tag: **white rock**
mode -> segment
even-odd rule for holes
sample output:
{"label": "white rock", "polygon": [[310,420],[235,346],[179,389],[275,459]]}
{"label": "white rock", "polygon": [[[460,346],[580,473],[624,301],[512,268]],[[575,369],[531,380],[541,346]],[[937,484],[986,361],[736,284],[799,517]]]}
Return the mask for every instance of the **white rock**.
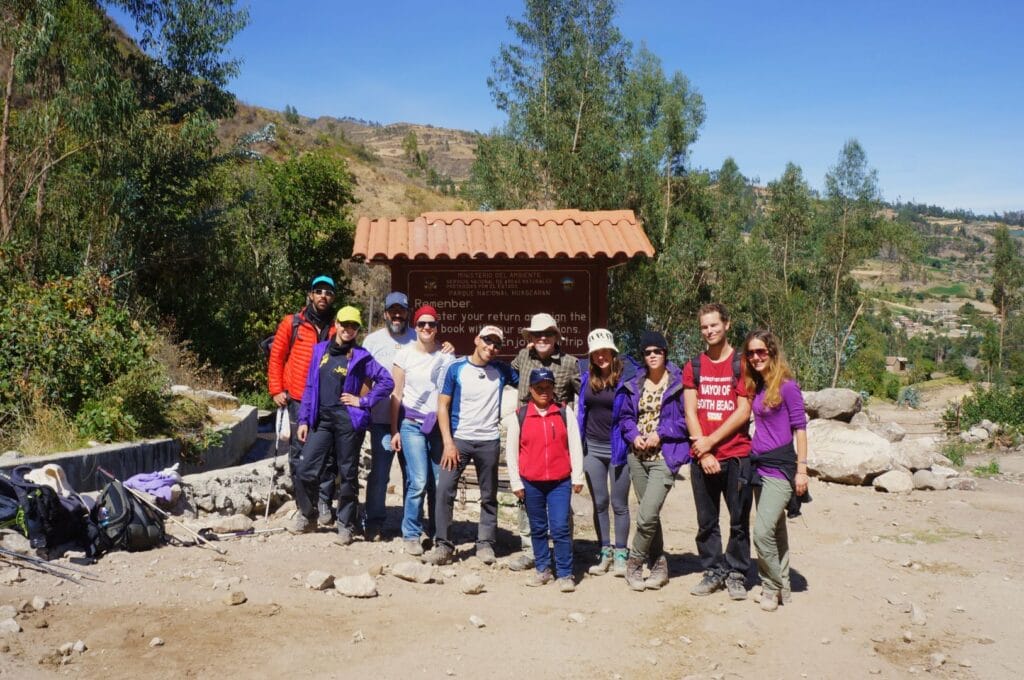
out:
{"label": "white rock", "polygon": [[359,575],[337,578],[334,583],[335,589],[340,593],[348,597],[363,598],[377,597],[377,591],[375,579],[368,574],[364,573]]}
{"label": "white rock", "polygon": [[253,520],[245,515],[237,514],[225,516],[212,515],[205,518],[204,523],[216,533],[220,533],[243,532],[253,528]]}
{"label": "white rock", "polygon": [[306,587],[315,590],[320,591],[325,590],[334,585],[335,577],[331,574],[324,571],[314,570],[309,573],[305,580]]}
{"label": "white rock", "polygon": [[835,420],[850,421],[854,415],[861,411],[862,403],[860,395],[853,390],[842,388],[828,388],[815,392],[809,391],[803,393],[805,404],[805,410],[810,418]]}
{"label": "white rock", "polygon": [[406,561],[395,564],[391,568],[391,574],[396,577],[406,581],[424,584],[429,583],[434,580],[434,570],[432,566],[424,563],[411,561]]}
{"label": "white rock", "polygon": [[73,650],[74,644],[73,642],[66,642],[59,647],[58,651],[61,656],[67,656],[71,654]]}
{"label": "white rock", "polygon": [[937,652],[929,655],[929,669],[936,669],[940,667],[946,663],[946,655],[942,653]]}
{"label": "white rock", "polygon": [[862,429],[871,429],[872,422],[866,412],[861,411],[853,415],[849,422],[853,426]]}
{"label": "white rock", "polygon": [[937,476],[949,479],[947,478],[957,477],[960,473],[955,469],[951,468],[941,464],[933,463],[930,467],[930,471]]}
{"label": "white rock", "polygon": [[807,426],[809,467],[821,480],[861,486],[866,480],[890,469],[891,465],[891,446],[888,441],[868,430],[860,430],[842,422],[821,419],[811,421]]}
{"label": "white rock", "polygon": [[164,646],[165,643],[163,639],[159,637],[155,637],[150,640],[149,647],[159,647]]}
{"label": "white rock", "polygon": [[480,617],[476,615],[470,615],[469,620],[470,624],[477,628],[482,628],[486,626],[486,622]]}
{"label": "white rock", "polygon": [[472,595],[479,594],[485,591],[485,584],[482,578],[477,573],[470,573],[460,579],[460,589],[462,593]]}
{"label": "white rock", "polygon": [[0,619],[12,619],[16,617],[18,613],[17,608],[13,605],[0,605]]}
{"label": "white rock", "polygon": [[14,618],[7,618],[0,621],[0,634],[6,634],[19,633],[23,630],[20,625]]}
{"label": "white rock", "polygon": [[907,493],[913,490],[914,486],[911,474],[902,470],[891,470],[875,478],[873,482],[873,486],[876,490],[891,493]]}
{"label": "white rock", "polygon": [[921,490],[944,490],[948,487],[947,478],[941,477],[926,469],[918,469],[913,474],[912,480],[914,489]]}
{"label": "white rock", "polygon": [[930,468],[933,463],[936,450],[936,443],[930,439],[905,440],[891,444],[891,457],[894,468],[902,468],[911,471]]}
{"label": "white rock", "polygon": [[571,612],[567,617],[569,622],[579,624],[585,623],[586,619],[585,615],[580,612]]}
{"label": "white rock", "polygon": [[31,606],[34,611],[43,611],[47,607],[49,603],[44,597],[38,596],[34,596],[31,602]]}
{"label": "white rock", "polygon": [[911,603],[911,623],[915,625],[922,626],[926,625],[927,621],[927,618],[924,610],[915,603]]}
{"label": "white rock", "polygon": [[84,653],[88,648],[86,644],[83,640],[79,639],[73,644],[72,651],[79,654]]}
{"label": "white rock", "polygon": [[0,571],[0,584],[9,585],[24,581],[24,578],[22,577],[20,568],[16,567],[10,567]]}
{"label": "white rock", "polygon": [[872,423],[869,428],[875,433],[892,443],[901,442],[905,440],[906,432],[904,428],[895,422],[886,421],[882,423]]}
{"label": "white rock", "polygon": [[977,482],[975,479],[968,477],[955,477],[947,480],[948,488],[953,490],[968,491],[972,491],[977,489]]}

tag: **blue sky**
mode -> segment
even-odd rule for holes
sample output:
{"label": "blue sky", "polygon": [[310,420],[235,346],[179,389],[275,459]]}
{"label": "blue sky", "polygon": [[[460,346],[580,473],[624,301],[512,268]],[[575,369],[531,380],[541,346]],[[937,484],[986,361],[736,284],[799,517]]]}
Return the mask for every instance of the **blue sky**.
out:
{"label": "blue sky", "polygon": [[[1024,21],[1024,2],[873,0],[817,2],[620,1],[617,24],[628,41],[646,46],[661,58],[666,72],[682,71],[705,98],[708,118],[692,151],[691,163],[716,169],[728,155],[734,157],[743,173],[764,183],[779,176],[789,160],[801,166],[808,181],[817,189],[847,138],[858,138],[877,172],[885,200],[903,199],[984,213],[1024,209],[1024,43],[1018,32]],[[472,2],[387,0],[377,3],[309,0],[293,3],[251,0],[251,24],[231,43],[230,52],[244,62],[231,88],[242,101],[279,110],[290,103],[304,115],[350,116],[388,123],[404,121],[486,131],[504,122],[485,85],[499,44],[510,40],[505,17],[523,13],[519,0]]]}

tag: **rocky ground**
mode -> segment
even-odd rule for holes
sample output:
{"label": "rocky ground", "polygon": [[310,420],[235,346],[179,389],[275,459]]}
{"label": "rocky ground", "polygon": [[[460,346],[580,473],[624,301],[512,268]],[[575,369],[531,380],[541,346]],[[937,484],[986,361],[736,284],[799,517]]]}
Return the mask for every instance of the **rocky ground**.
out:
{"label": "rocky ground", "polygon": [[[481,564],[471,555],[472,523],[457,524],[464,559],[431,574],[436,582],[416,583],[394,575],[407,569],[399,540],[338,547],[327,532],[295,536],[278,533],[222,541],[224,556],[208,548],[171,545],[145,553],[115,553],[84,569],[94,580],[65,581],[24,568],[17,574],[0,564],[0,677],[32,678],[59,675],[132,677],[276,677],[297,672],[310,677],[556,677],[789,678],[884,677],[1019,678],[1019,643],[1024,637],[1022,571],[1024,567],[1024,495],[1022,453],[983,453],[979,461],[996,457],[1004,474],[978,480],[977,489],[887,494],[870,488],[812,481],[813,503],[790,526],[794,588],[793,602],[774,613],[761,612],[753,600],[759,589],[752,574],[749,600],[735,603],[722,592],[700,599],[687,592],[699,578],[693,538],[696,528],[688,479],[679,479],[663,513],[672,580],[662,591],[631,593],[620,578],[583,575],[595,546],[585,497],[576,504],[577,570],[582,578],[574,594],[524,587],[526,576]],[[352,575],[376,591],[374,598],[352,598],[340,593]],[[501,524],[502,556],[516,543],[510,515]],[[390,520],[397,525],[399,498],[389,497]],[[483,593],[465,594],[469,580],[482,582]],[[336,577],[337,586],[314,590],[328,579],[316,570]],[[471,501],[459,511],[467,521],[475,512]]]}

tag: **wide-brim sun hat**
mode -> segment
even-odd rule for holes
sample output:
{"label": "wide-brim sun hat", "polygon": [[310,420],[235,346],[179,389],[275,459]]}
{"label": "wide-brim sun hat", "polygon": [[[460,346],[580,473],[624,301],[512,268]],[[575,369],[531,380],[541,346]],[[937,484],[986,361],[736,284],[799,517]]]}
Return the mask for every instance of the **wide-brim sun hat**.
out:
{"label": "wide-brim sun hat", "polygon": [[605,349],[611,350],[617,354],[618,350],[614,343],[614,338],[612,333],[608,329],[598,328],[591,331],[587,336],[588,350],[588,355],[600,350]]}
{"label": "wide-brim sun hat", "polygon": [[521,330],[523,337],[528,339],[531,333],[536,333],[547,330],[554,330],[555,334],[559,336],[561,335],[556,321],[552,315],[545,313],[540,313],[532,316],[530,326],[526,327]]}

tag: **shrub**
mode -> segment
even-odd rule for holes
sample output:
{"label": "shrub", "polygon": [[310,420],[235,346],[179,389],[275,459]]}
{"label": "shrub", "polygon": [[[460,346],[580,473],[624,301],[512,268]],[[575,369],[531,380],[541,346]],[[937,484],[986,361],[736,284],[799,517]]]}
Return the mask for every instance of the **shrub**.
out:
{"label": "shrub", "polygon": [[957,439],[946,442],[942,449],[942,454],[952,462],[955,466],[959,467],[963,466],[966,458],[972,450],[971,445]]}
{"label": "shrub", "polygon": [[897,405],[905,405],[914,408],[918,408],[920,404],[920,394],[918,390],[910,385],[901,389],[898,394]]}
{"label": "shrub", "polygon": [[973,469],[973,473],[977,476],[988,477],[994,476],[1000,474],[1000,467],[998,461],[991,459],[989,463],[983,466],[978,466]]}
{"label": "shrub", "polygon": [[957,405],[951,405],[943,416],[943,421],[948,427],[955,422],[961,431],[986,420],[1003,425],[1017,427],[1024,425],[1024,388],[1017,387],[995,386],[988,388],[977,386],[972,394],[967,396]]}

